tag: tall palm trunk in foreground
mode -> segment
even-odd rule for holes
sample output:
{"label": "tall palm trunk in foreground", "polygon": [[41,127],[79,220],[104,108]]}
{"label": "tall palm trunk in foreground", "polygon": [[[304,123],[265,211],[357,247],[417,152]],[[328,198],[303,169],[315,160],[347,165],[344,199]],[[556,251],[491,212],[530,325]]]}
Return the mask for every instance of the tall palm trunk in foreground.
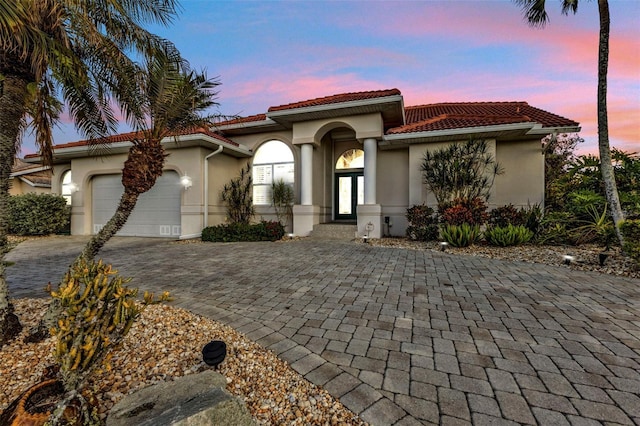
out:
{"label": "tall palm trunk in foreground", "polygon": [[130,148],[127,160],[124,164],[122,182],[124,187],[124,191],[115,213],[99,232],[92,237],[85,247],[80,256],[88,260],[93,259],[110,238],[114,236],[125,224],[136,205],[140,195],[150,190],[154,185],[157,179],[162,175],[166,154],[159,141],[146,140],[135,144]]}
{"label": "tall palm trunk in foreground", "polygon": [[[148,23],[167,25],[177,13],[175,0],[0,0],[0,251],[1,261],[8,250],[6,234],[7,203],[9,179],[16,152],[20,142],[27,116],[34,131],[41,156],[46,166],[52,163],[52,126],[58,117],[50,106],[58,101],[57,96],[67,105],[69,114],[80,132],[89,139],[102,139],[118,128],[112,106],[116,104],[131,125],[143,119],[135,88],[139,65],[129,56],[144,55],[154,56],[158,51],[171,52],[174,57],[180,56],[171,43],[148,32],[141,26]],[[4,265],[0,265],[0,346],[11,336],[8,319],[10,308]]]}
{"label": "tall palm trunk in foreground", "polygon": [[624,240],[620,228],[621,221],[624,221],[624,215],[622,211],[613,168],[609,140],[607,105],[607,83],[609,48],[610,20],[608,0],[598,0],[600,25],[598,67],[598,88],[597,92],[598,112],[598,141],[600,160],[600,166],[604,184],[606,197],[609,203],[612,217],[620,244],[624,247]]}
{"label": "tall palm trunk in foreground", "polygon": [[[601,172],[605,188],[605,193],[610,209],[615,228],[620,244],[624,247],[624,240],[619,227],[624,220],[624,214],[621,207],[611,157],[611,150],[609,141],[607,99],[607,81],[609,50],[610,18],[608,0],[598,0],[599,18],[598,73],[597,105],[598,139]],[[526,19],[531,26],[542,27],[550,20],[545,8],[545,0],[513,0],[522,7]],[[575,14],[578,8],[579,0],[562,0],[562,13],[567,15],[570,10]]]}
{"label": "tall palm trunk in foreground", "polygon": [[8,288],[5,276],[5,266],[4,257],[8,251],[8,216],[7,212],[9,195],[9,179],[16,152],[16,144],[15,135],[19,134],[23,118],[21,113],[26,97],[28,74],[23,78],[8,75],[0,85],[0,347],[20,332],[21,328],[19,321],[13,312],[13,307],[9,301]]}

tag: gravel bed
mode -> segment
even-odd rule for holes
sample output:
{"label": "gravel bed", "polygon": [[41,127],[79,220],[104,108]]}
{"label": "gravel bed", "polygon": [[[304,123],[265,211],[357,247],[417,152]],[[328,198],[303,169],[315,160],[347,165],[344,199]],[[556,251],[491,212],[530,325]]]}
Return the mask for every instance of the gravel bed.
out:
{"label": "gravel bed", "polygon": [[[227,378],[227,390],[243,399],[259,425],[367,425],[323,389],[310,383],[274,354],[229,327],[217,322],[168,305],[152,305],[145,310],[126,338],[122,347],[114,353],[111,372],[104,372],[95,376],[87,387],[92,390],[100,404],[101,416],[104,418],[113,405],[129,392],[148,385],[201,371],[208,368],[202,361],[201,348],[211,340],[224,340],[227,345],[227,357],[217,370]],[[46,367],[53,363],[54,338],[38,343],[23,343],[27,330],[37,322],[46,309],[47,299],[14,299],[13,303],[24,328],[22,334],[10,344],[0,349],[0,410],[4,409],[28,387],[38,382]]]}
{"label": "gravel bed", "polygon": [[[620,249],[616,247],[610,249],[603,266],[600,266],[599,255],[604,251],[603,247],[595,245],[567,246],[533,245],[525,245],[510,247],[497,247],[481,244],[463,248],[446,247],[446,252],[455,255],[466,255],[532,263],[538,263],[566,267],[577,270],[590,271],[634,278],[640,278],[640,268],[634,263],[632,259],[622,254]],[[423,242],[413,241],[403,238],[370,239],[368,244],[384,247],[391,247],[411,249],[441,251],[440,242]],[[564,262],[564,256],[572,256],[573,260],[567,266]]]}

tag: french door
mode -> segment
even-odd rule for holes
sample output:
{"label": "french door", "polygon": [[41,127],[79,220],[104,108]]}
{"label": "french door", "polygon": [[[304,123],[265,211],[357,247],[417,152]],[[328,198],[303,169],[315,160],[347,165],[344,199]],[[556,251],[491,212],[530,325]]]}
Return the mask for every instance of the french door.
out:
{"label": "french door", "polygon": [[357,204],[364,204],[364,178],[362,170],[353,172],[340,172],[335,174],[335,220],[357,220],[356,214]]}

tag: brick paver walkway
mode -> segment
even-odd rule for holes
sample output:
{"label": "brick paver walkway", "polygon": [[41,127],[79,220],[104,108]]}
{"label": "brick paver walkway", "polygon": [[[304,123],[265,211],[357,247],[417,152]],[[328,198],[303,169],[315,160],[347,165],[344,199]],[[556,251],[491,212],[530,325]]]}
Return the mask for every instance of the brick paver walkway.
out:
{"label": "brick paver walkway", "polygon": [[[566,268],[452,255],[436,252],[372,247],[364,244],[308,241],[281,243],[179,244],[157,239],[115,238],[101,254],[125,276],[135,276],[134,285],[154,291],[170,290],[179,306],[230,325],[278,354],[305,378],[321,386],[372,425],[455,424],[538,424],[543,425],[640,424],[640,281],[575,271]],[[23,243],[7,256],[14,263],[7,271],[12,297],[39,296],[46,281],[58,279],[87,238],[64,237]]]}

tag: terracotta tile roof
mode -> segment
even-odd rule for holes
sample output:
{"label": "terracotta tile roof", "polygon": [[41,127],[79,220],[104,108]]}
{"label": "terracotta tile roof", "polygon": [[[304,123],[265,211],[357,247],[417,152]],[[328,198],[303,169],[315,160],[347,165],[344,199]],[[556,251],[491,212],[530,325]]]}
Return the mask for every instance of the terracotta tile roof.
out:
{"label": "terracotta tile roof", "polygon": [[478,116],[464,115],[442,114],[442,115],[407,125],[391,129],[386,133],[391,134],[421,132],[464,128],[479,127],[519,123],[528,123],[532,121],[528,116]]}
{"label": "terracotta tile roof", "polygon": [[405,107],[406,125],[388,130],[388,134],[406,133],[474,127],[479,127],[527,122],[538,122],[544,127],[576,127],[580,124],[574,121],[531,106],[525,102],[474,102],[472,103],[444,103]]}
{"label": "terracotta tile roof", "polygon": [[380,90],[376,91],[356,92],[339,94],[330,96],[312,99],[293,103],[277,106],[273,106],[268,109],[268,112],[280,111],[285,110],[316,106],[361,100],[372,99],[402,94],[399,90],[394,88],[395,89]]}
{"label": "terracotta tile roof", "polygon": [[[240,146],[237,143],[217,133],[204,128],[197,128],[199,129],[185,130],[173,134],[170,136],[177,136],[195,134],[204,134],[211,137],[234,146]],[[130,141],[134,139],[143,137],[143,132],[130,132],[109,136],[102,142],[107,144]],[[90,140],[82,140],[79,141],[56,145],[54,146],[54,150],[58,149],[76,147],[85,146],[89,145]],[[35,157],[40,156],[37,154],[32,154],[25,157]]]}
{"label": "terracotta tile roof", "polygon": [[266,120],[266,114],[256,114],[258,115],[254,115],[245,117],[240,117],[230,120],[222,121],[218,123],[216,123],[216,126],[221,126],[237,124],[252,122],[262,121]]}

